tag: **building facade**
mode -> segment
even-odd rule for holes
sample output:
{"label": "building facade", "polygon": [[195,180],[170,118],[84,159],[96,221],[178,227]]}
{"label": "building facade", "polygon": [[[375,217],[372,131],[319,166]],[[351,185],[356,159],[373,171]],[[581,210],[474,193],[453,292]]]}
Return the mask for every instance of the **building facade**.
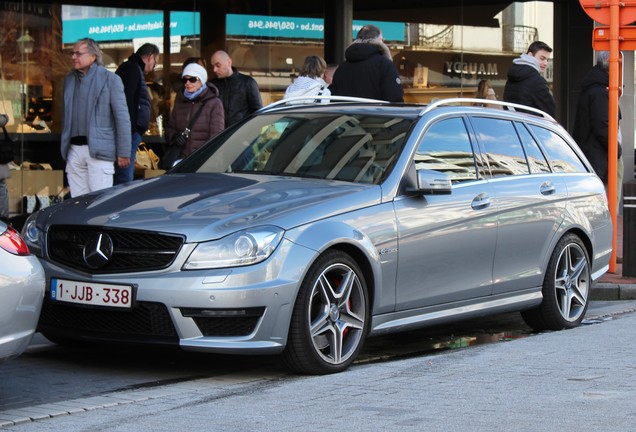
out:
{"label": "building facade", "polygon": [[[459,96],[472,97],[481,78],[490,80],[498,94],[502,96],[508,68],[533,40],[543,40],[555,49],[546,75],[557,104],[557,120],[571,131],[581,79],[593,64],[592,33],[595,24],[585,13],[578,2],[566,1],[435,0],[426,2],[398,0],[389,3],[372,0],[324,0],[310,3],[280,1],[183,0],[179,1],[111,0],[54,2],[42,0],[36,2],[5,1],[0,8],[0,111],[10,115],[9,129],[19,141],[19,160],[49,165],[56,171],[64,169],[59,153],[59,135],[63,113],[61,87],[63,77],[70,69],[69,50],[80,37],[93,37],[104,50],[106,66],[113,71],[144,42],[156,43],[162,51],[160,63],[148,78],[153,110],[151,129],[144,138],[149,143],[160,141],[175,92],[179,90],[181,66],[185,58],[201,56],[207,60],[216,49],[230,52],[235,67],[257,80],[265,103],[279,99],[294,78],[307,55],[322,55],[330,64],[343,61],[344,51],[361,25],[372,22],[380,27],[402,78],[407,102],[427,103],[432,99]],[[623,55],[625,93],[621,100],[623,140],[632,151],[626,151],[626,173],[633,173],[634,111],[634,55],[630,52]],[[12,191],[15,200],[37,188],[22,183]]]}

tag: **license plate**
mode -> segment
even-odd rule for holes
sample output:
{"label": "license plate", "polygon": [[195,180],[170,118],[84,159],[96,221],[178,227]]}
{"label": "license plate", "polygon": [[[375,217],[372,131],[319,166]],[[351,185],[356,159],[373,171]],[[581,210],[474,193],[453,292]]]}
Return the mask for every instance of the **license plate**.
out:
{"label": "license plate", "polygon": [[106,284],[102,283],[73,281],[54,278],[51,281],[51,299],[57,301],[79,304],[125,309],[131,309],[133,302],[133,287],[126,285]]}

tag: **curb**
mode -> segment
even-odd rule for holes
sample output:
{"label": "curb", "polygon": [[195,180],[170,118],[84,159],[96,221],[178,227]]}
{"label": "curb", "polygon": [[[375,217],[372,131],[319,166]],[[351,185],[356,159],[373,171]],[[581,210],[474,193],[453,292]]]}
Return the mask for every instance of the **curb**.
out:
{"label": "curb", "polygon": [[215,391],[219,394],[223,394],[235,388],[260,382],[273,381],[280,378],[279,374],[261,375],[252,375],[248,373],[243,376],[235,377],[230,376],[226,377],[221,376],[209,377],[173,384],[163,384],[146,389],[136,389],[110,393],[99,396],[57,402],[29,407],[18,408],[0,411],[0,430],[5,430],[4,428],[26,423],[31,423],[41,420],[123,405],[170,397],[178,397],[185,394],[199,394],[203,392]]}
{"label": "curb", "polygon": [[612,300],[636,300],[636,284],[601,283],[597,283],[594,287],[591,293],[590,299],[593,300],[605,301]]}

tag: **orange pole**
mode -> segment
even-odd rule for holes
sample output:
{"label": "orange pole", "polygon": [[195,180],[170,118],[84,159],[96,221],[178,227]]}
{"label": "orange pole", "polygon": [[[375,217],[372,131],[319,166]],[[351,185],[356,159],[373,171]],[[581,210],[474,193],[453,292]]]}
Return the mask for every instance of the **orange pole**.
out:
{"label": "orange pole", "polygon": [[619,21],[620,13],[620,0],[610,0],[610,29],[609,90],[608,149],[608,184],[607,189],[609,208],[613,226],[612,252],[609,265],[609,271],[615,274],[616,270],[617,228],[617,209],[618,205],[617,196],[617,169],[618,147],[618,113],[619,69],[619,35],[620,25]]}

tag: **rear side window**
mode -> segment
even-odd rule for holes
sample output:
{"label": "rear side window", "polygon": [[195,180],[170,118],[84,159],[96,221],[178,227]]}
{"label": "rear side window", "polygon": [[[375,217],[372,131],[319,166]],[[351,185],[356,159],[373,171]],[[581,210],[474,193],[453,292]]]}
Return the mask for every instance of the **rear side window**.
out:
{"label": "rear side window", "polygon": [[532,174],[551,173],[550,167],[545,157],[534,139],[523,124],[519,123],[516,123],[518,133],[524,147],[530,170]]}
{"label": "rear side window", "polygon": [[418,148],[415,158],[416,168],[434,170],[446,173],[450,176],[452,182],[456,183],[476,180],[478,176],[473,150],[466,127],[462,118],[457,117],[442,120],[430,126]]}
{"label": "rear side window", "polygon": [[529,169],[525,154],[519,137],[512,122],[507,120],[482,117],[472,117],[471,121],[474,127],[479,143],[485,151],[492,176],[495,177],[529,174]]}
{"label": "rear side window", "polygon": [[534,125],[529,125],[530,130],[537,138],[542,148],[546,154],[553,171],[556,172],[589,172],[583,163],[574,151],[562,137],[555,133],[545,128]]}

